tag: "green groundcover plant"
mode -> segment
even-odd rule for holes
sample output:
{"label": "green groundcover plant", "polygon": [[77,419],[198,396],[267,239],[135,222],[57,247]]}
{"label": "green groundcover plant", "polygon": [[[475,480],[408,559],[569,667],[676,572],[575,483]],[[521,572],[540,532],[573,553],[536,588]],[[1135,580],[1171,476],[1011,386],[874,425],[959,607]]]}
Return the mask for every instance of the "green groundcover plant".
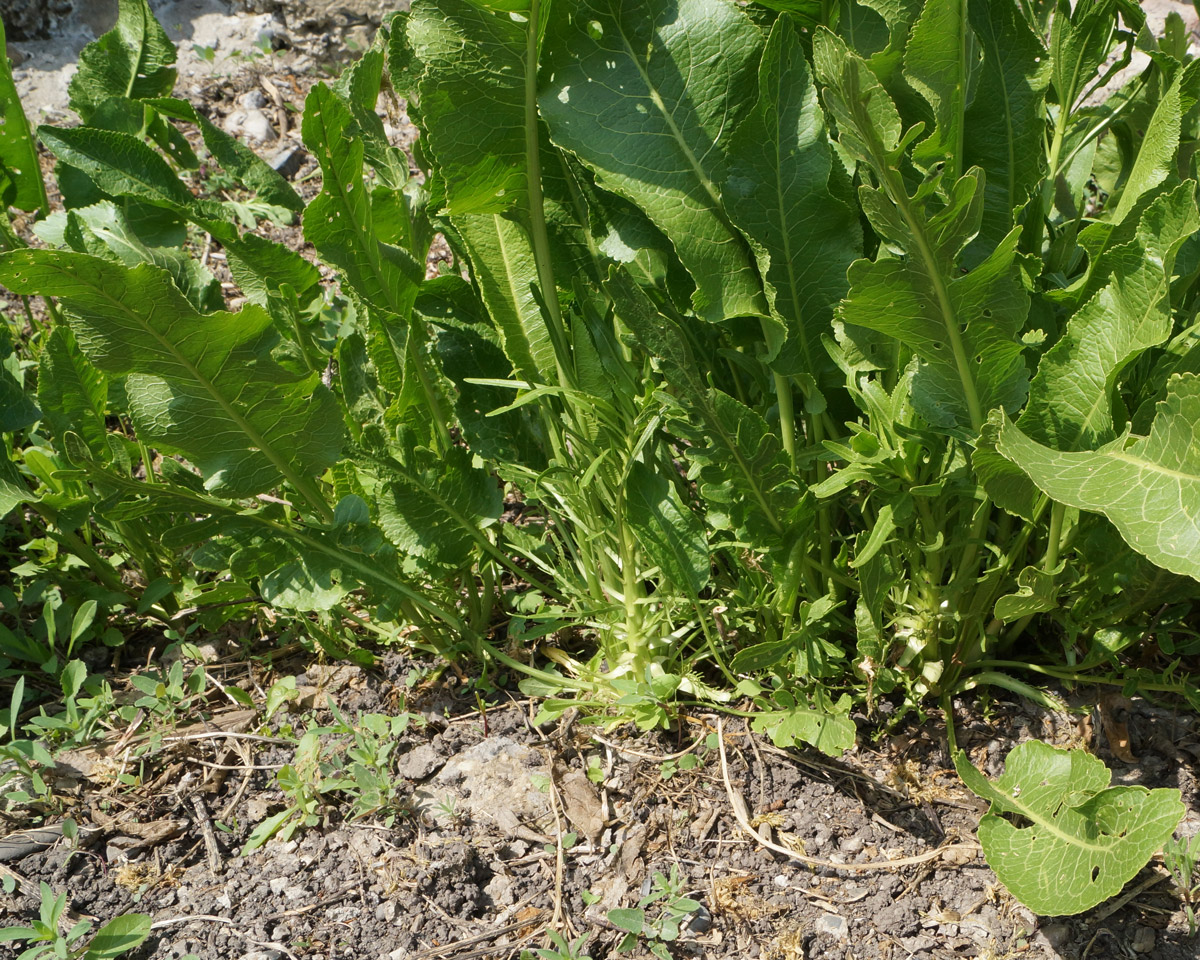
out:
{"label": "green groundcover plant", "polygon": [[[5,226],[0,282],[25,304],[0,333],[0,507],[16,544],[37,546],[12,597],[19,656],[58,673],[78,661],[26,649],[71,610],[38,624],[37,604],[82,565],[90,572],[88,631],[135,610],[181,630],[219,627],[251,598],[337,653],[352,652],[345,624],[520,675],[548,719],[579,703],[600,723],[666,726],[680,706],[700,701],[742,714],[781,746],[805,742],[834,755],[854,743],[850,706],[888,699],[906,709],[990,684],[1052,705],[1039,680],[1091,681],[1200,699],[1182,664],[1199,649],[1192,619],[1200,575],[1200,375],[1196,166],[1200,73],[1178,16],[1155,38],[1133,0],[780,0],[744,5],[725,0],[416,0],[335,83],[316,85],[304,106],[302,138],[321,168],[321,193],[307,205],[271,167],[173,93],[175,51],[143,0],[122,0],[117,27],[84,51],[69,92],[81,125],[28,127],[7,71],[0,78],[0,189],[10,208],[36,213],[35,245]],[[993,784],[955,753],[965,783],[993,804],[979,831],[991,863],[1016,895],[1046,914],[1082,910],[1117,891],[1170,836],[1183,810],[1172,792],[1108,787],[1107,772],[1085,756],[1027,744]],[[305,238],[339,277],[331,291],[313,263],[247,226],[301,220]],[[377,109],[398,94],[422,132],[410,157],[391,143]],[[199,248],[221,248],[245,302],[231,310]],[[49,213],[34,137],[52,154],[64,209]],[[428,278],[425,257],[440,233],[456,266]],[[214,196],[200,173],[218,167],[232,188]]]}

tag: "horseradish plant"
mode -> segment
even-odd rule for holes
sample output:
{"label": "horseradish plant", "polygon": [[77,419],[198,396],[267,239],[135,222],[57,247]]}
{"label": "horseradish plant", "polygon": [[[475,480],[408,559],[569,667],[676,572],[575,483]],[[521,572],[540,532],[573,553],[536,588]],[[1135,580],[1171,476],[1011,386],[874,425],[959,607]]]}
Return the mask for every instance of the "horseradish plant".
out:
{"label": "horseradish plant", "polygon": [[[1049,702],[1025,673],[1196,695],[1177,663],[1139,672],[1124,665],[1154,625],[1162,654],[1195,652],[1188,619],[1200,575],[1200,363],[1194,319],[1200,259],[1194,163],[1200,80],[1178,17],[1155,39],[1135,2],[730,2],[417,0],[335,84],[315,86],[304,108],[303,140],[321,168],[321,193],[306,206],[281,176],[172,92],[174,50],[142,0],[122,0],[118,27],[84,52],[70,92],[81,127],[40,127],[66,208],[38,222],[39,249],[6,232],[0,282],[19,295],[48,297],[50,323],[5,342],[0,509],[39,518],[125,603],[147,583],[142,609],[171,620],[183,606],[222,611],[249,592],[280,612],[306,616],[322,643],[341,648],[345,621],[520,672],[549,717],[575,702],[594,706],[599,722],[665,725],[680,702],[749,699],[754,726],[785,746],[803,740],[833,754],[852,744],[851,699],[942,700],[986,683]],[[1167,793],[1112,787],[1092,763],[1037,746],[1022,749],[994,785],[956,755],[965,782],[994,804],[980,833],[1002,879],[1043,913],[1083,909],[1122,885],[1171,832],[1181,808]],[[1,151],[10,205],[47,212],[32,139],[7,76]],[[325,289],[312,262],[240,225],[253,214],[302,218],[305,238],[338,273],[340,293]],[[255,196],[252,203],[198,195],[201,160],[180,129],[197,127],[208,157]],[[233,312],[189,241],[206,236],[222,249],[246,303]],[[398,92],[421,131],[411,158],[392,143],[375,108]],[[461,268],[425,277],[433,235],[445,236]],[[1079,867],[1065,880],[1030,868],[1049,861]],[[1123,75],[1136,45],[1147,65]]]}

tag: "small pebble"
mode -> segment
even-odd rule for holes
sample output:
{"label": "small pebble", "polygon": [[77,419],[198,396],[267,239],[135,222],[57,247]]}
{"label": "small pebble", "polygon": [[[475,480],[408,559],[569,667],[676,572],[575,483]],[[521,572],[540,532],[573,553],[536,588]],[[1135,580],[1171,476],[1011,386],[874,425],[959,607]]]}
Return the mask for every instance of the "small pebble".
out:
{"label": "small pebble", "polygon": [[833,914],[824,914],[814,924],[814,932],[818,934],[826,934],[840,940],[847,940],[849,936],[849,928],[846,918]]}
{"label": "small pebble", "polygon": [[1154,950],[1156,943],[1156,935],[1155,930],[1149,927],[1141,926],[1135,929],[1131,944],[1133,950],[1138,953],[1147,954]]}
{"label": "small pebble", "polygon": [[305,151],[298,147],[289,147],[280,151],[268,161],[273,169],[287,179],[291,179],[300,171],[306,156]]}
{"label": "small pebble", "polygon": [[862,837],[854,836],[843,839],[840,844],[840,848],[843,853],[850,855],[854,855],[862,851],[866,845]]}
{"label": "small pebble", "polygon": [[700,935],[705,933],[712,927],[712,918],[711,914],[705,906],[701,905],[690,917],[686,923],[686,928],[688,932],[694,935]]}

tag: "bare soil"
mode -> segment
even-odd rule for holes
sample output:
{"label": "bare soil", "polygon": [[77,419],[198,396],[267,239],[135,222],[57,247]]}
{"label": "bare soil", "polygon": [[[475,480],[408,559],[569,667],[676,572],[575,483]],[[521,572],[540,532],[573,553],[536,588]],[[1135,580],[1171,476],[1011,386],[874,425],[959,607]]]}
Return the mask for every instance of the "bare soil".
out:
{"label": "bare soil", "polygon": [[[307,958],[508,958],[546,943],[546,925],[589,937],[587,951],[595,960],[613,956],[623,935],[608,919],[609,909],[636,906],[656,875],[679,871],[679,892],[702,903],[669,949],[673,957],[892,960],[911,957],[1063,958],[1144,957],[1191,960],[1198,951],[1160,864],[1149,865],[1116,900],[1079,917],[1037,920],[1000,888],[973,841],[982,805],[961,786],[949,763],[941,720],[913,717],[886,731],[886,714],[860,718],[860,746],[836,760],[808,750],[780,750],[734,721],[722,721],[725,764],[715,742],[716,716],[687,716],[672,731],[596,730],[569,714],[547,730],[531,726],[535,704],[510,691],[496,691],[479,704],[453,672],[390,653],[373,667],[278,664],[278,673],[297,672],[301,700],[266,729],[252,729],[253,712],[214,702],[201,720],[162,730],[154,741],[138,732],[66,757],[56,789],[89,841],[81,850],[63,843],[6,864],[26,883],[0,902],[0,924],[34,917],[38,880],[67,892],[77,913],[103,921],[130,910],[154,916],[155,932],[134,958]],[[1096,751],[1122,783],[1178,787],[1190,812],[1186,832],[1200,827],[1197,719],[1140,701],[1109,697],[1089,712],[1096,691],[1078,691],[1079,714],[1051,714],[1023,702],[958,703],[959,740],[992,777],[1013,745],[1031,737]],[[254,826],[286,806],[274,770],[295,759],[293,746],[264,735],[332,721],[330,698],[345,716],[406,710],[413,716],[395,767],[402,809],[389,825],[380,815],[348,823],[346,805],[322,806],[319,824],[245,855],[240,852]],[[222,684],[261,688],[270,675],[242,658],[209,665]],[[130,786],[113,782],[121,771],[136,774]],[[645,937],[632,956],[649,956]]]}

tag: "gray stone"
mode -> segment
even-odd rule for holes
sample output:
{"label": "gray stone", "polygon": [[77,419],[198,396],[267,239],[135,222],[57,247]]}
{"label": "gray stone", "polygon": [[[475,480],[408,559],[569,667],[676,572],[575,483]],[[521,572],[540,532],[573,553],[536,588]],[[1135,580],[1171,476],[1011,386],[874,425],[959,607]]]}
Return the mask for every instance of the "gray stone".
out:
{"label": "gray stone", "polygon": [[[0,0],[0,16],[3,20],[8,40],[46,39],[58,24],[60,20],[72,12],[73,5],[71,0]],[[103,2],[103,0],[85,0],[91,3]]]}
{"label": "gray stone", "polygon": [[397,775],[406,779],[420,781],[430,777],[444,766],[446,762],[430,744],[419,744],[396,759],[395,770]]}
{"label": "gray stone", "polygon": [[828,935],[840,940],[849,940],[849,926],[846,918],[835,914],[823,914],[814,925],[814,933]]}
{"label": "gray stone", "polygon": [[234,136],[239,136],[247,141],[261,143],[271,142],[277,139],[277,134],[269,119],[263,111],[255,108],[234,110],[224,121],[224,127],[226,132]]}
{"label": "gray stone", "polygon": [[511,877],[496,873],[484,888],[484,892],[496,906],[507,906],[516,901],[513,891],[514,882]]}
{"label": "gray stone", "polygon": [[541,792],[533,782],[534,773],[547,774],[544,755],[505,736],[490,738],[464,751],[447,762],[430,783],[414,792],[414,802],[423,813],[437,820],[439,807],[449,799],[454,802],[457,813],[496,827],[509,838],[528,834],[530,827],[545,832],[553,822],[548,794]]}
{"label": "gray stone", "polygon": [[702,904],[690,917],[686,922],[686,928],[688,932],[694,935],[701,935],[709,931],[712,926],[712,916],[708,909]]}
{"label": "gray stone", "polygon": [[859,853],[864,849],[865,845],[864,840],[860,837],[855,836],[843,839],[840,844],[840,848],[843,853],[850,855],[854,855]]}
{"label": "gray stone", "polygon": [[1144,926],[1139,926],[1136,929],[1132,938],[1131,945],[1133,950],[1138,953],[1145,954],[1151,953],[1154,949],[1156,944],[1156,933],[1154,929]]}
{"label": "gray stone", "polygon": [[282,176],[288,179],[292,179],[297,175],[303,164],[307,154],[303,148],[296,146],[282,148],[267,161],[271,167]]}

